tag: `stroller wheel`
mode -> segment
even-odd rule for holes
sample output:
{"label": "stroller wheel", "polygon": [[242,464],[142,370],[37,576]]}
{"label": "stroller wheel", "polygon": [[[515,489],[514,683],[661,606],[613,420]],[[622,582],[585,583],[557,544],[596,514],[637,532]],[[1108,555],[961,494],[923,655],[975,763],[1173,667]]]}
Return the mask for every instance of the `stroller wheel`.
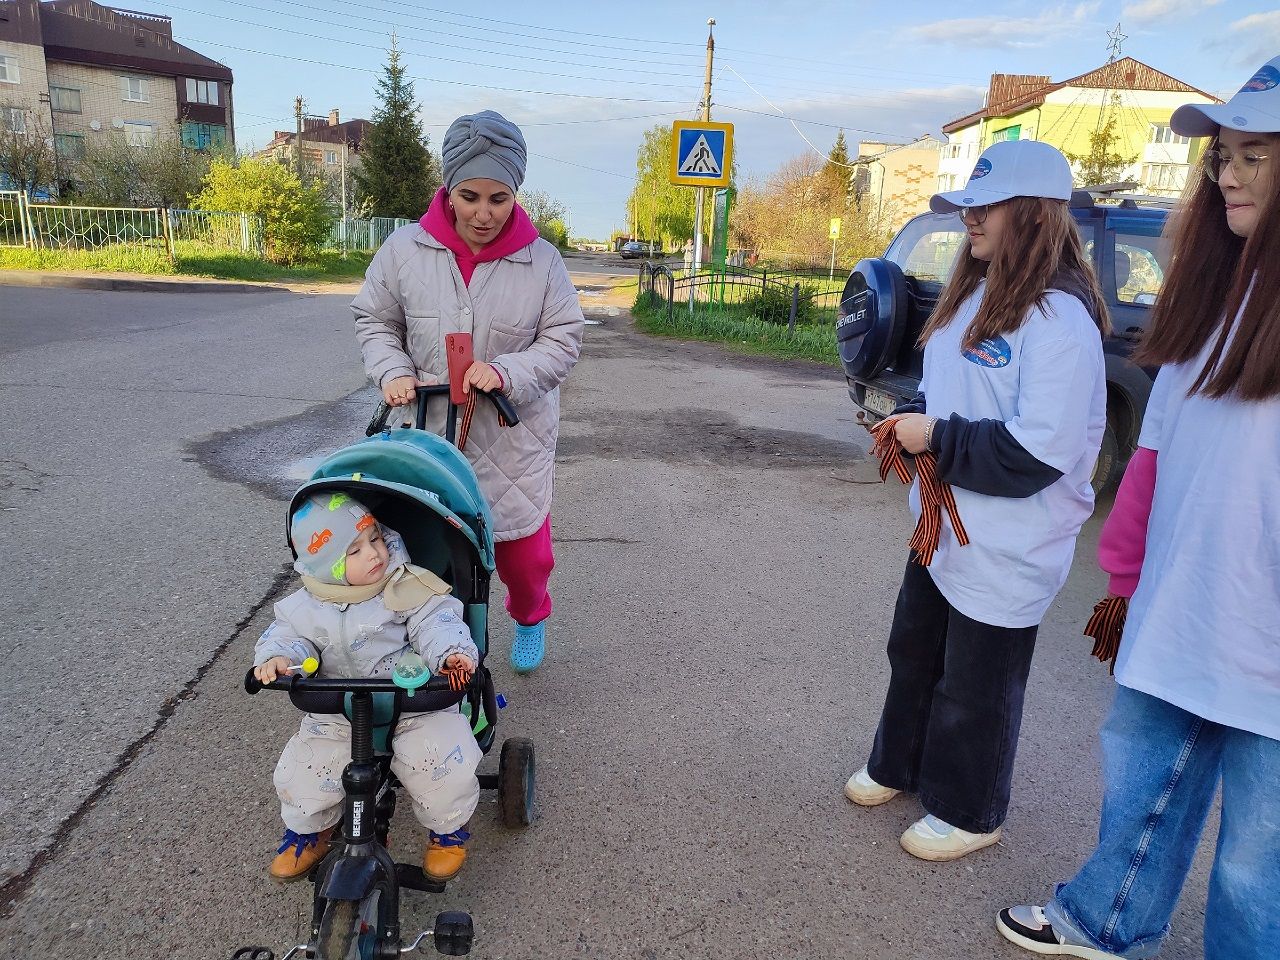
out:
{"label": "stroller wheel", "polygon": [[532,822],[535,790],[534,742],[526,738],[509,738],[503,744],[500,757],[498,779],[498,795],[501,820],[505,827],[514,828],[527,826]]}

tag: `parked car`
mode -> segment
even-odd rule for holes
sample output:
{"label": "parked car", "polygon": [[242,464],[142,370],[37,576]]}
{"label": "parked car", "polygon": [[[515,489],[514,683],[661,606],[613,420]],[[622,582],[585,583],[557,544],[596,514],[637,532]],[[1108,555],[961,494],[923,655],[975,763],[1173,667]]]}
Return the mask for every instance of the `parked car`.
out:
{"label": "parked car", "polygon": [[623,259],[646,258],[659,255],[659,251],[651,244],[638,241],[631,241],[624,244],[620,249],[620,254]]}
{"label": "parked car", "polygon": [[[939,297],[967,235],[958,214],[927,214],[911,219],[894,238],[883,257],[863,260],[855,267],[845,287],[837,321],[838,347],[851,398],[873,422],[889,415],[896,406],[916,396],[924,361],[916,342]],[[1136,443],[1155,372],[1138,367],[1129,358],[1146,324],[1164,277],[1167,256],[1160,239],[1172,202],[1161,198],[1125,198],[1116,203],[1100,202],[1096,194],[1077,190],[1070,202],[1071,211],[1099,278],[1110,310],[1114,333],[1104,341],[1107,387],[1107,425],[1093,481],[1096,492],[1104,492],[1117,483]]]}

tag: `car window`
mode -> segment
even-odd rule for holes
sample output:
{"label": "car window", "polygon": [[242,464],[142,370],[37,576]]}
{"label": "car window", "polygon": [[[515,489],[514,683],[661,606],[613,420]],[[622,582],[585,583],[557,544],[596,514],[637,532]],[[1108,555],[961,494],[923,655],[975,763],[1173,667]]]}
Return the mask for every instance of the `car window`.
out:
{"label": "car window", "polygon": [[897,264],[905,274],[921,280],[943,283],[949,278],[966,235],[959,217],[954,214],[931,214],[915,218],[905,226],[886,251],[886,258]]}
{"label": "car window", "polygon": [[[1116,286],[1116,299],[1119,303],[1152,306],[1164,282],[1167,250],[1160,234],[1163,226],[1162,220],[1115,217],[1108,222],[1115,231],[1114,266]],[[1092,259],[1093,240],[1086,243],[1086,251]]]}

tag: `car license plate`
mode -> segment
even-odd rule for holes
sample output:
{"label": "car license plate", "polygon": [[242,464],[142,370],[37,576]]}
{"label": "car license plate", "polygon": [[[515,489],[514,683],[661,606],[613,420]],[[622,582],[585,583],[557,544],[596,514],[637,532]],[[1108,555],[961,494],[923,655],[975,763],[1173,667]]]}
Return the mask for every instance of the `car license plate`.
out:
{"label": "car license plate", "polygon": [[864,406],[870,410],[884,417],[890,416],[899,404],[896,398],[882,392],[867,387],[864,397]]}

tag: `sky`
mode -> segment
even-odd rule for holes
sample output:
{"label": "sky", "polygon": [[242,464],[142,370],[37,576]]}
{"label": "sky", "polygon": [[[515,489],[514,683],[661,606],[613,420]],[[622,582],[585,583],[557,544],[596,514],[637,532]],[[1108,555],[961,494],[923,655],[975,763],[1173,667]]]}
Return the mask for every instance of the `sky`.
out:
{"label": "sky", "polygon": [[173,17],[175,39],[233,68],[237,144],[241,149],[265,144],[276,129],[293,130],[293,97],[303,95],[308,113],[370,118],[391,32],[396,33],[433,148],[457,115],[493,108],[522,126],[530,153],[525,189],[544,191],[568,207],[572,236],[602,239],[627,224],[626,202],[634,180],[636,151],[646,127],[696,117],[704,79],[708,17],[716,20],[712,120],[734,122],[739,181],[759,180],[799,153],[828,150],[841,128],[855,153],[858,140],[907,142],[979,107],[992,72],[1042,74],[1062,81],[1104,64],[1108,56],[1108,32],[1122,24],[1123,52],[1206,92],[1227,98],[1265,61],[1280,54],[1280,11],[1273,0],[1101,0],[1063,3],[997,0],[967,8],[954,2],[742,2],[515,2],[500,0],[462,5],[438,0],[128,0],[126,6]]}

